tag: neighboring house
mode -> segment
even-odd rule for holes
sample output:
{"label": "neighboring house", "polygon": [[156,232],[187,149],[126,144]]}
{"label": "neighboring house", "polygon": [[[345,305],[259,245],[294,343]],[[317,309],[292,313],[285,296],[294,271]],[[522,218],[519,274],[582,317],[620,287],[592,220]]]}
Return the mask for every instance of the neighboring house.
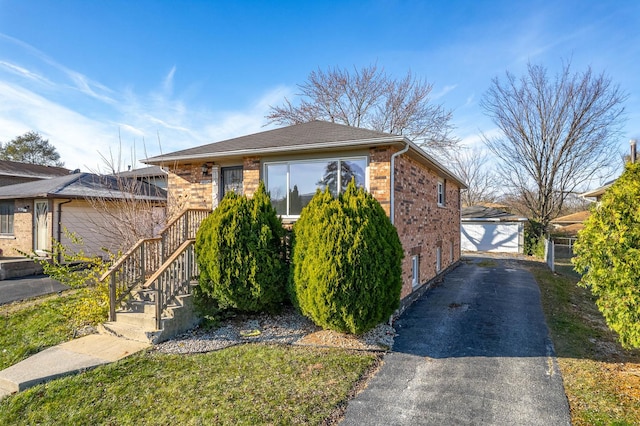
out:
{"label": "neighboring house", "polygon": [[154,185],[162,189],[166,189],[168,184],[168,174],[162,167],[156,166],[150,166],[137,169],[129,170],[125,172],[121,172],[117,173],[117,176],[127,178],[131,178]]}
{"label": "neighboring house", "polygon": [[5,160],[0,160],[0,187],[39,180],[68,175],[71,171],[61,167],[46,166]]}
{"label": "neighboring house", "polygon": [[602,186],[593,190],[580,194],[580,197],[587,199],[592,199],[592,201],[599,202],[602,196],[606,191],[608,188],[612,186],[615,181],[616,180],[612,180],[607,182]]}
{"label": "neighboring house", "polygon": [[[161,207],[155,213],[163,213],[166,202],[166,192],[154,186],[145,183],[130,185],[122,183],[128,181],[109,176],[102,176],[86,173],[75,173],[55,178],[0,187],[0,248],[5,256],[18,256],[17,250],[27,253],[35,252],[41,254],[50,249],[52,240],[59,241],[66,245],[71,243],[65,229],[83,239],[83,250],[85,254],[103,256],[103,248],[115,251],[123,249],[123,237],[116,232],[128,229],[125,221],[136,220],[151,222],[151,218],[142,217],[135,219],[136,210],[126,211],[137,202],[147,202]],[[130,200],[129,207],[118,200]]]}
{"label": "neighboring house", "polygon": [[556,218],[551,221],[554,233],[561,234],[568,237],[575,237],[580,230],[584,228],[584,221],[586,221],[590,215],[590,211],[582,211]]}
{"label": "neighboring house", "polygon": [[470,206],[462,209],[461,222],[461,245],[463,251],[477,251],[496,252],[523,253],[524,245],[524,226],[528,219],[514,215],[503,210],[484,206]]}
{"label": "neighboring house", "polygon": [[351,179],[355,179],[356,184],[367,189],[379,202],[396,227],[404,249],[402,298],[407,296],[460,259],[460,190],[467,188],[461,180],[405,137],[332,123],[314,121],[245,136],[149,158],[142,162],[160,166],[168,171],[168,197],[173,209],[196,208],[214,209],[226,192],[230,190],[251,196],[262,179],[265,183],[274,206],[284,223],[293,223],[318,188],[329,187],[334,194],[343,190]]}

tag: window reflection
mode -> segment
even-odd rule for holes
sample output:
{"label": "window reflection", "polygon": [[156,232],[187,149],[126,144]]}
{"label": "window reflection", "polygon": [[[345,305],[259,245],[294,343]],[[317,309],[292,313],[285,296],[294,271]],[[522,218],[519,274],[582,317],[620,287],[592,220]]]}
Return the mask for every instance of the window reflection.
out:
{"label": "window reflection", "polygon": [[331,193],[336,196],[339,188],[342,193],[351,180],[355,178],[356,186],[365,187],[366,157],[344,160],[323,160],[265,164],[265,180],[267,184],[267,189],[270,193],[273,206],[279,215],[292,216],[298,216],[315,194],[317,189],[324,191],[327,187]]}

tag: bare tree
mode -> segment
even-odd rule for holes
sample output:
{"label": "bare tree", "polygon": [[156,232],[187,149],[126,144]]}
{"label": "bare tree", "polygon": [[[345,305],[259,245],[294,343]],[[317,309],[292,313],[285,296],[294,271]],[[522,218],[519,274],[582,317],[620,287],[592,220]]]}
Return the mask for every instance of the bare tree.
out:
{"label": "bare tree", "polygon": [[[122,142],[115,154],[110,147],[107,155],[99,153],[103,167],[93,171],[91,176],[92,184],[97,189],[84,199],[92,206],[92,212],[88,213],[85,219],[92,224],[103,240],[108,242],[112,251],[120,251],[128,249],[141,239],[155,237],[167,223],[167,214],[166,210],[167,198],[167,192],[150,182],[143,172],[139,174],[134,170],[124,172],[125,167],[122,155]],[[135,165],[136,159],[132,156],[131,161]]]}
{"label": "bare tree", "polygon": [[87,202],[92,206],[93,214],[87,214],[87,220],[92,223],[113,250],[118,251],[128,249],[141,239],[157,236],[166,223],[165,211],[166,199],[166,192],[152,184],[134,177],[125,177],[117,175],[93,175],[93,182],[101,191],[96,191],[96,195],[87,197]]}
{"label": "bare tree", "polygon": [[329,121],[399,135],[405,135],[425,149],[438,153],[442,153],[457,147],[459,140],[451,135],[453,127],[451,120],[452,114],[441,105],[431,103],[430,97],[433,86],[425,81],[415,78],[410,72],[401,80],[392,78],[374,64],[352,72],[347,69],[335,68],[326,71],[318,70],[310,73],[306,82],[298,85],[300,101],[296,104],[285,98],[284,105],[272,107],[266,118],[272,123],[287,125],[319,120]]}
{"label": "bare tree", "polygon": [[615,142],[620,135],[626,95],[603,74],[594,74],[589,67],[584,73],[572,73],[568,62],[555,77],[551,78],[543,66],[529,64],[526,73],[519,79],[507,71],[504,81],[494,77],[490,88],[481,101],[481,106],[503,133],[501,137],[484,137],[485,144],[501,160],[499,168],[506,190],[520,197],[528,211],[530,218],[540,223],[542,232],[546,229],[551,219],[561,212],[565,198],[583,184],[593,180],[608,170],[617,159]]}
{"label": "bare tree", "polygon": [[494,202],[497,198],[498,185],[496,181],[497,179],[493,168],[490,164],[490,158],[488,154],[477,148],[466,148],[459,151],[458,155],[450,156],[448,164],[451,170],[467,184],[468,189],[461,192],[461,202],[463,207],[476,205],[481,203]]}

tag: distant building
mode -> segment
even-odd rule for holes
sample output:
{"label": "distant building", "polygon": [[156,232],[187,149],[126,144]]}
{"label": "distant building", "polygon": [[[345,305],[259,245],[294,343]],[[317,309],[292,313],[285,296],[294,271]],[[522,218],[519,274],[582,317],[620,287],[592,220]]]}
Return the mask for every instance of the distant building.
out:
{"label": "distant building", "polygon": [[463,207],[461,214],[461,247],[463,251],[507,252],[512,253],[524,253],[524,225],[529,219],[514,215],[501,209],[480,205],[476,206]]}
{"label": "distant building", "polygon": [[47,166],[4,160],[0,160],[0,187],[22,183],[68,175],[71,171],[65,168],[59,167]]}

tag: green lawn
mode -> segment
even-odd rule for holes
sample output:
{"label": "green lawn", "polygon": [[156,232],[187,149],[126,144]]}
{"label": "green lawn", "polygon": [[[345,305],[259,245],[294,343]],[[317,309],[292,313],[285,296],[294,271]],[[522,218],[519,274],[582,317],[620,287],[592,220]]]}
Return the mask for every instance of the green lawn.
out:
{"label": "green lawn", "polygon": [[590,293],[576,284],[579,278],[570,268],[570,264],[566,262],[558,270],[560,274],[553,274],[542,262],[531,268],[540,286],[546,318],[557,354],[571,411],[573,425],[640,425],[640,351],[624,350],[617,341],[615,335],[606,327],[603,317],[599,312]]}
{"label": "green lawn", "polygon": [[73,338],[75,323],[73,316],[82,297],[80,292],[67,292],[60,296],[50,296],[26,302],[0,306],[0,370],[8,367],[48,347],[53,346]]}
{"label": "green lawn", "polygon": [[[67,424],[105,424],[114,425],[141,424],[318,424],[337,418],[357,385],[380,361],[379,356],[370,353],[286,346],[269,346],[256,344],[238,346],[207,354],[189,355],[167,355],[151,351],[135,355],[116,363],[40,385],[0,401],[0,425]],[[0,307],[0,370],[42,350],[73,338],[86,295],[81,292],[68,292],[63,294]]]}
{"label": "green lawn", "polygon": [[356,383],[379,363],[379,358],[374,354],[333,349],[315,349],[291,346],[273,346],[247,344],[205,354],[189,355],[165,355],[153,351],[132,356],[119,362],[32,388],[0,402],[0,424],[22,425],[45,424],[173,425],[246,424],[321,424],[328,419],[335,419],[352,393]]}

